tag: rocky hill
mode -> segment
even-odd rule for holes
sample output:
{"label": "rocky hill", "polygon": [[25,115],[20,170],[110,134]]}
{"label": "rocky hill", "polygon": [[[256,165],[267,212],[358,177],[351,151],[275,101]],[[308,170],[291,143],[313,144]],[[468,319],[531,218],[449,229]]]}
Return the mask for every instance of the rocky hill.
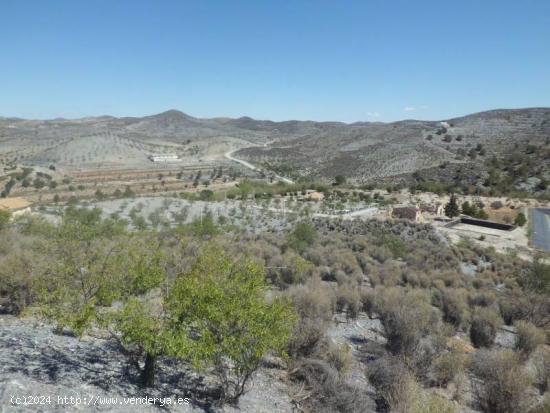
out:
{"label": "rocky hill", "polygon": [[[275,122],[244,117],[236,119],[223,118],[199,119],[175,110],[140,118],[117,118],[108,116],[71,120],[59,119],[47,121],[0,118],[0,162],[72,165],[112,158],[123,163],[135,160],[145,160],[148,153],[171,151],[192,157],[201,151],[196,148],[213,147],[222,154],[227,148],[240,149],[235,156],[298,176],[332,179],[336,175],[343,175],[359,183],[410,175],[415,172],[431,170],[444,164],[477,169],[481,177],[487,172],[486,161],[493,156],[502,157],[527,146],[547,147],[550,139],[550,108],[530,108],[513,110],[495,110],[442,121],[421,121],[409,120],[390,123],[364,122],[349,124],[334,122],[295,121]],[[221,141],[226,142],[226,146],[216,144]]]}
{"label": "rocky hill", "polygon": [[[252,161],[276,164],[288,164],[299,175],[310,175],[328,178],[341,174],[361,182],[402,175],[437,167],[445,163],[468,165],[472,163],[482,172],[485,168],[484,161],[493,155],[504,156],[511,153],[514,148],[530,145],[547,145],[550,137],[550,109],[499,110],[484,112],[440,122],[420,121],[403,121],[391,123],[360,123],[348,125],[338,124],[316,124],[316,131],[308,130],[300,136],[290,136],[266,148],[250,148],[242,150],[237,154]],[[284,147],[279,146],[284,141]]]}

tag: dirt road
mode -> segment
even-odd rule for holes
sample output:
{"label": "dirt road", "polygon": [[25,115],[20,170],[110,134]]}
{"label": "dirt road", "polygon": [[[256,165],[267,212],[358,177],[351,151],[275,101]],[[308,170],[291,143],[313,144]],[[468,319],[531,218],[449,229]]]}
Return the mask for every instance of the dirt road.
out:
{"label": "dirt road", "polygon": [[[224,154],[225,158],[238,163],[252,170],[257,171],[261,171],[261,169],[246,161],[241,159],[239,159],[233,156],[233,153],[237,151],[239,149],[235,149],[227,152]],[[275,175],[275,178],[282,181],[293,185],[294,181],[288,178],[277,175]]]}

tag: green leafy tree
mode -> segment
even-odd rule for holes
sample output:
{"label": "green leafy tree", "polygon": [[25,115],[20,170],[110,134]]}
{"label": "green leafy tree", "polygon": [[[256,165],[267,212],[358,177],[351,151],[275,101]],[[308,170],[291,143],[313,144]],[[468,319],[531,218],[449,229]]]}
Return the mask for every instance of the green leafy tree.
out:
{"label": "green leafy tree", "polygon": [[46,184],[43,180],[39,178],[35,178],[33,182],[33,186],[37,189],[39,189],[43,188]]}
{"label": "green leafy tree", "polygon": [[305,222],[301,222],[296,225],[294,229],[288,238],[288,245],[297,251],[302,252],[306,249],[313,244],[317,236],[317,232],[315,228],[309,223]]}
{"label": "green leafy tree", "polygon": [[191,234],[197,237],[204,238],[208,238],[214,236],[220,232],[220,228],[215,223],[211,213],[205,213],[203,217],[195,219],[189,226],[189,230]]}
{"label": "green leafy tree", "polygon": [[444,211],[445,209],[445,215],[448,217],[452,218],[457,216],[460,214],[460,210],[458,205],[457,202],[456,195],[452,194],[449,201],[445,206]]}
{"label": "green leafy tree", "polygon": [[11,213],[7,210],[0,209],[0,231],[7,227],[11,218]]}
{"label": "green leafy tree", "polygon": [[[161,312],[157,312],[153,311],[153,306],[135,298],[131,298],[126,303],[121,311],[117,313],[111,319],[116,329],[120,335],[120,341],[129,354],[133,356],[134,365],[140,372],[140,382],[143,387],[150,387],[154,385],[157,368],[157,360],[159,356],[166,353],[169,346],[168,344],[170,339],[166,329],[166,319]],[[140,367],[136,356],[144,356],[143,368]]]}
{"label": "green leafy tree", "polygon": [[[157,360],[160,355],[167,354],[169,336],[166,329],[166,316],[162,303],[167,288],[158,288],[166,284],[166,258],[161,248],[161,244],[155,239],[139,237],[126,241],[122,254],[124,258],[122,264],[123,276],[119,277],[114,288],[118,297],[124,304],[121,310],[103,317],[100,321],[115,331],[127,353],[130,355],[135,367],[140,373],[140,381],[142,386],[147,387],[154,385],[157,367]],[[139,358],[143,358],[143,368],[140,367]],[[150,291],[158,291],[156,295],[150,296]]]}
{"label": "green leafy tree", "polygon": [[206,201],[210,201],[214,199],[214,192],[210,190],[202,190],[199,195],[200,200]]}
{"label": "green leafy tree", "polygon": [[101,209],[81,209],[68,207],[59,226],[52,233],[47,252],[49,256],[57,257],[38,280],[39,298],[44,315],[56,321],[58,328],[69,328],[80,336],[96,319],[96,305],[108,305],[119,297],[118,278],[123,272],[122,262],[125,254],[121,254],[125,243],[118,243],[115,238],[125,233],[124,228],[112,220],[101,220]]}
{"label": "green leafy tree", "polygon": [[520,227],[525,225],[527,220],[524,213],[520,212],[516,217],[514,221],[515,225],[520,226]]}
{"label": "green leafy tree", "polygon": [[132,224],[136,230],[143,231],[147,229],[147,222],[143,216],[139,215],[134,215],[131,219]]}
{"label": "green leafy tree", "polygon": [[477,212],[477,208],[476,207],[471,205],[468,201],[466,201],[462,204],[461,209],[462,213],[465,215],[471,216],[475,216]]}
{"label": "green leafy tree", "polygon": [[489,217],[486,211],[482,208],[476,211],[475,217],[479,218],[480,219],[485,219],[485,220],[489,218]]}
{"label": "green leafy tree", "polygon": [[95,195],[96,199],[101,200],[105,199],[106,196],[105,195],[101,190],[102,189],[98,189],[95,191]]}
{"label": "green leafy tree", "polygon": [[123,197],[130,198],[135,196],[135,194],[130,187],[131,186],[126,186],[124,191],[123,193]]}
{"label": "green leafy tree", "polygon": [[176,355],[190,360],[195,367],[200,370],[212,368],[222,387],[224,400],[235,404],[246,389],[246,385],[258,367],[261,359],[268,352],[280,353],[286,347],[296,320],[295,315],[290,304],[279,299],[266,300],[266,285],[264,268],[249,259],[242,259],[235,261],[217,248],[208,248],[198,259],[190,271],[177,278],[168,299],[168,306],[172,319],[174,339],[172,346]]}
{"label": "green leafy tree", "polygon": [[334,184],[338,186],[343,185],[346,183],[346,177],[342,175],[336,175],[334,179]]}
{"label": "green leafy tree", "polygon": [[254,188],[251,182],[247,180],[244,180],[238,184],[238,188],[242,199],[246,199],[252,192]]}
{"label": "green leafy tree", "polygon": [[[140,236],[134,237],[127,234],[114,232],[105,221],[98,218],[94,210],[82,212],[78,210],[65,217],[50,243],[49,255],[57,257],[38,279],[38,301],[43,315],[55,321],[59,329],[68,328],[79,336],[93,325],[108,327],[120,341],[135,362],[135,366],[139,368],[142,384],[148,386],[154,384],[157,357],[168,347],[163,343],[167,336],[160,334],[163,329],[162,305],[153,299],[146,299],[152,290],[165,291],[159,288],[166,281],[165,270],[166,261],[159,242],[154,238]],[[119,311],[107,310],[115,300],[122,304]],[[144,367],[140,368],[137,359],[144,357]]]}

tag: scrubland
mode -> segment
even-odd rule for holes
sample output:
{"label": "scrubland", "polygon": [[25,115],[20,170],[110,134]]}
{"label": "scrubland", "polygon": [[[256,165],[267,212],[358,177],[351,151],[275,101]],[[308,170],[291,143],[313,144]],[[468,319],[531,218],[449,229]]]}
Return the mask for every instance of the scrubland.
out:
{"label": "scrubland", "polygon": [[0,232],[0,293],[3,311],[23,319],[46,320],[60,334],[82,337],[99,335],[116,346],[120,361],[128,366],[125,380],[134,381],[145,388],[164,388],[171,379],[164,369],[205,378],[211,387],[195,391],[197,406],[239,406],[239,400],[256,385],[253,378],[267,369],[277,372],[268,377],[284,388],[295,410],[311,412],[445,412],[478,411],[492,413],[549,411],[550,347],[550,267],[542,256],[528,263],[512,253],[503,254],[466,242],[452,245],[430,225],[396,221],[322,219],[303,216],[276,232],[252,232],[205,217],[168,226],[133,228],[115,215],[108,217],[97,209],[83,209],[73,205],[66,209],[56,226],[37,216],[23,216],[12,221],[2,220]]}

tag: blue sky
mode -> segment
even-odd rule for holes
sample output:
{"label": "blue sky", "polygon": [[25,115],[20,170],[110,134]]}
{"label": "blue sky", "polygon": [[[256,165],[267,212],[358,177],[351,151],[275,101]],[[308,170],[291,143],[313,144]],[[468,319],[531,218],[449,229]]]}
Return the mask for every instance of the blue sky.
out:
{"label": "blue sky", "polygon": [[198,117],[243,116],[272,120],[300,119],[354,121],[389,121],[408,118],[441,119],[493,108],[550,106],[550,0],[518,0],[348,1],[324,0],[232,1],[121,1],[86,0],[55,1],[0,0],[0,116],[17,116],[29,118],[75,117],[108,114],[119,116],[141,116],[175,108]]}

